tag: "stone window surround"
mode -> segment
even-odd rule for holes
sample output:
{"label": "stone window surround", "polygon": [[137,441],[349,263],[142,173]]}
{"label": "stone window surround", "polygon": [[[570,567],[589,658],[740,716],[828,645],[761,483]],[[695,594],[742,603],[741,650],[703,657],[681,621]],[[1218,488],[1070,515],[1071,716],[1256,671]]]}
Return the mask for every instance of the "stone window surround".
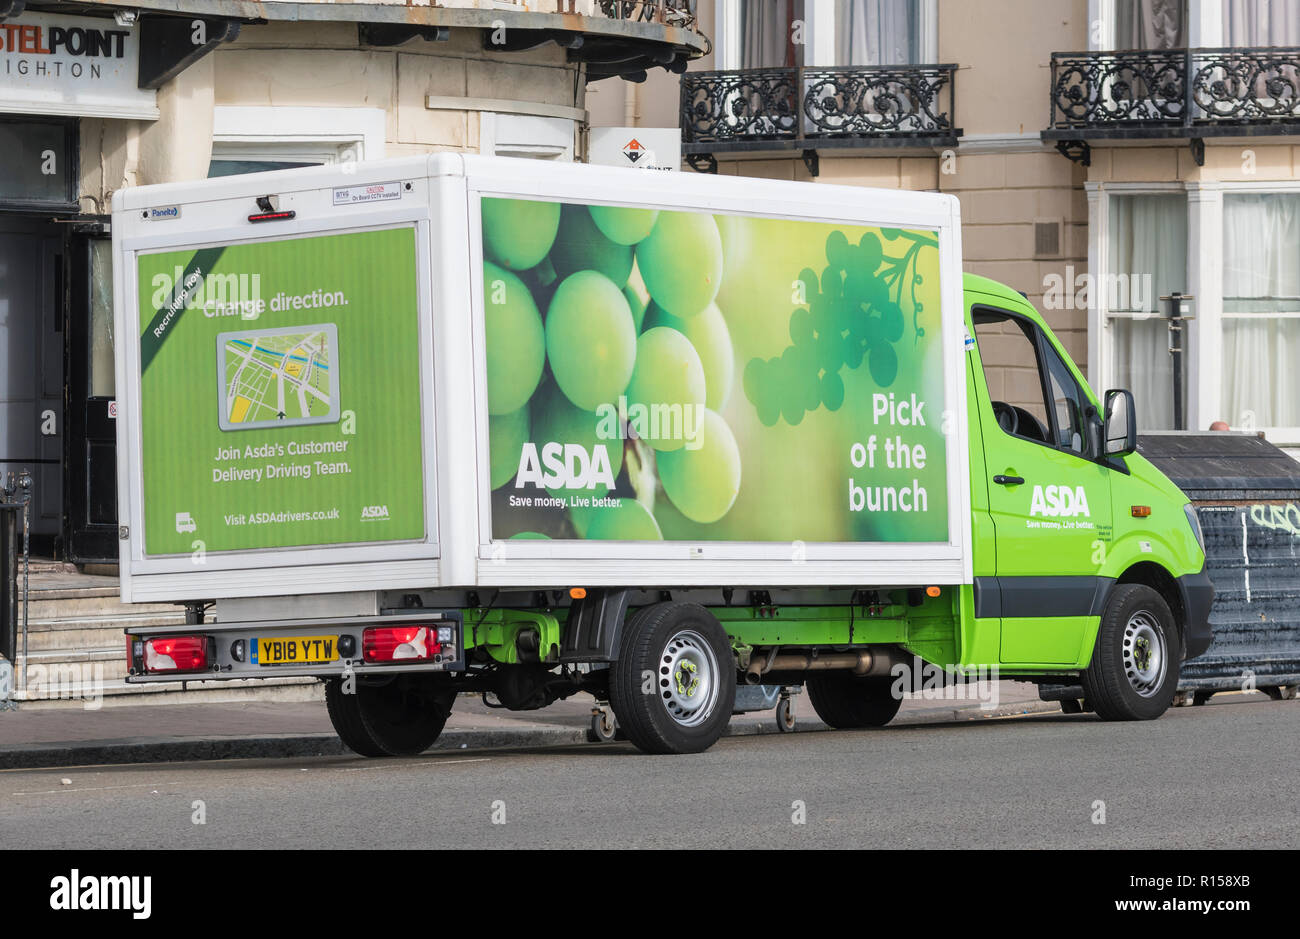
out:
{"label": "stone window surround", "polygon": [[218,106],[214,107],[213,132],[213,158],[234,160],[307,161],[319,160],[328,164],[344,160],[353,161],[384,158],[385,152],[385,110],[378,108],[273,106]]}
{"label": "stone window surround", "polygon": [[[836,61],[834,27],[834,0],[805,0],[805,66],[832,67],[843,64]],[[716,69],[739,69],[740,55],[740,3],[755,0],[713,0],[715,5],[714,34]],[[938,0],[920,0],[922,49],[921,63],[938,63]]]}
{"label": "stone window surround", "polygon": [[[1191,48],[1218,48],[1226,45],[1223,39],[1222,0],[1188,0],[1187,42]],[[1088,52],[1115,51],[1116,0],[1088,0]],[[1094,31],[1092,24],[1109,24],[1109,28]]]}
{"label": "stone window surround", "polygon": [[[1186,292],[1193,296],[1193,319],[1186,334],[1187,427],[1194,430],[1207,428],[1210,421],[1221,419],[1222,353],[1223,196],[1227,193],[1300,193],[1300,180],[1279,179],[1244,182],[1204,181],[1120,183],[1087,181],[1089,241],[1088,266],[1094,284],[1105,283],[1109,256],[1109,196],[1185,192],[1187,196],[1188,280]],[[1111,332],[1106,326],[1108,319],[1105,290],[1092,290],[1088,312],[1088,380],[1098,392],[1113,386]],[[1277,446],[1300,445],[1300,428],[1257,427]]]}

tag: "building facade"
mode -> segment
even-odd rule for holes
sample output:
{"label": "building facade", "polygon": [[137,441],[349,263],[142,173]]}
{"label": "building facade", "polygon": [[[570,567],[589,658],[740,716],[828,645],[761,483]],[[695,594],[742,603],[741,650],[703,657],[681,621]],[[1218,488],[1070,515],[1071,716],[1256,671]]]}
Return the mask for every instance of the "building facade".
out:
{"label": "building facade", "polygon": [[53,3],[0,1],[0,474],[28,469],[35,478],[34,544],[39,553],[85,562],[117,558],[110,206],[113,193],[125,187],[291,167],[452,150],[555,160],[584,159],[587,151],[587,83],[606,77],[684,68],[709,47],[686,3],[564,0],[528,4],[490,0],[391,0],[257,3],[246,0],[149,0]]}
{"label": "building facade", "polygon": [[[589,100],[594,122],[680,125],[686,166],[695,171],[951,192],[961,199],[967,269],[1009,283],[1029,295],[1095,388],[1129,387],[1137,397],[1144,430],[1206,429],[1214,422],[1263,433],[1279,446],[1300,446],[1300,192],[1300,2],[1275,0],[701,0],[695,11],[714,48],[681,75],[655,75],[631,92],[615,81],[594,84]],[[995,365],[991,391],[1014,403],[1033,390],[1015,342],[983,344]],[[1175,307],[1161,297],[1192,296]],[[1172,308],[1190,318],[1170,321]]]}

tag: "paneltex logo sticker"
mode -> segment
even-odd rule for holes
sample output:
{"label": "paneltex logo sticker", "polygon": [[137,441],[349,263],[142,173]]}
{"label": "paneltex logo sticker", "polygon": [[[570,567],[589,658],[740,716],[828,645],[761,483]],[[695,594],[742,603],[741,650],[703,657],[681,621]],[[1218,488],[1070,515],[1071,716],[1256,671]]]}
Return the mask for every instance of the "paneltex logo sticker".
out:
{"label": "paneltex logo sticker", "polygon": [[365,522],[370,521],[388,521],[390,518],[388,505],[380,505],[364,506],[361,511],[361,521]]}

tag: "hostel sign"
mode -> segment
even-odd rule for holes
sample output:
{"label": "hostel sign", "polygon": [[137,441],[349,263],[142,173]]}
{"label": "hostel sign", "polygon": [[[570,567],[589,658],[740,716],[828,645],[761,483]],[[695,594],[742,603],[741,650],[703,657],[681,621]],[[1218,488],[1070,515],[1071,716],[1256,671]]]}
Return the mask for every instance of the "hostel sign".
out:
{"label": "hostel sign", "polygon": [[154,91],[138,88],[139,48],[139,27],[118,27],[113,19],[29,12],[0,24],[0,112],[153,119],[159,115]]}

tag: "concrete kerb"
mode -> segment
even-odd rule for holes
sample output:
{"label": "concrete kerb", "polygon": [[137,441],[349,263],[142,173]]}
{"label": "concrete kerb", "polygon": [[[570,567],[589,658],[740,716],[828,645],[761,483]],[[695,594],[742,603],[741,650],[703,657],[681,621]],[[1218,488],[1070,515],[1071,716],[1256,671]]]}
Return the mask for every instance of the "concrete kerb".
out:
{"label": "concrete kerb", "polygon": [[[30,769],[96,765],[248,759],[294,758],[345,755],[351,753],[335,735],[327,734],[252,735],[209,738],[173,738],[137,737],[106,740],[0,745],[0,769]],[[429,752],[533,748],[587,743],[586,728],[524,728],[512,729],[458,729],[445,731]],[[934,707],[902,712],[890,726],[974,721],[1060,711],[1056,702],[1023,702],[986,711],[976,704],[951,708]],[[730,724],[724,736],[772,735],[780,733],[774,719],[751,719]],[[820,721],[800,720],[794,733],[820,732],[830,729]]]}

